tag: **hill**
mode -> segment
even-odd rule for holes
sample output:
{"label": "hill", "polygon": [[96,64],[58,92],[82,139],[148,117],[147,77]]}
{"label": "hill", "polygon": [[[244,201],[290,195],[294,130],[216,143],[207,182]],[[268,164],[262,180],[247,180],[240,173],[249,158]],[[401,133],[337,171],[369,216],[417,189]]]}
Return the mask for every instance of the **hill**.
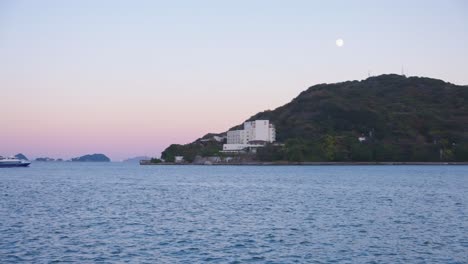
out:
{"label": "hill", "polygon": [[[332,84],[320,84],[310,87],[290,102],[274,110],[257,113],[247,120],[269,119],[276,127],[278,141],[284,143],[283,147],[270,145],[260,150],[254,158],[263,161],[285,160],[292,161],[468,161],[468,87],[459,86],[436,79],[404,76],[392,74],[372,77],[362,81],[350,81]],[[199,140],[186,145],[172,145],[162,153],[162,157],[174,155],[211,155],[215,154],[213,143],[207,144]],[[219,151],[221,143],[216,144]]]}
{"label": "hill", "polygon": [[106,155],[102,154],[91,154],[90,155],[86,155],[79,157],[70,159],[72,160],[70,161],[77,162],[110,162],[110,160]]}

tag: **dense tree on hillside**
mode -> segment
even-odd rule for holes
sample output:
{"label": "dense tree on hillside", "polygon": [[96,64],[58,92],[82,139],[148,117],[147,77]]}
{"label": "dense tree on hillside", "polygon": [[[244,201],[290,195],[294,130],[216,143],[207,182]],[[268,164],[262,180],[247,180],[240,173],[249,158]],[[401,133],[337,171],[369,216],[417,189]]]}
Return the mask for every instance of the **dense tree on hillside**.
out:
{"label": "dense tree on hillside", "polygon": [[109,162],[111,161],[106,155],[102,154],[90,154],[79,157],[73,158],[72,157],[71,161],[76,162]]}
{"label": "dense tree on hillside", "polygon": [[171,145],[162,152],[161,158],[167,162],[174,162],[176,156],[183,156],[185,161],[190,162],[194,160],[197,155],[199,155],[203,157],[217,155],[222,148],[222,144],[218,142],[213,140],[214,141],[209,141],[205,142],[199,141],[184,145],[174,144]]}

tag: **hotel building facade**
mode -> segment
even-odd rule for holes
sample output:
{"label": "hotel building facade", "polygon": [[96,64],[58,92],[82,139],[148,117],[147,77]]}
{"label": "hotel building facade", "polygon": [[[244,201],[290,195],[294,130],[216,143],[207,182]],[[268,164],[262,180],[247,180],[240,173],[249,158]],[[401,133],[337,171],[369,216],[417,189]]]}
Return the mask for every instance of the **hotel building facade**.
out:
{"label": "hotel building facade", "polygon": [[233,130],[227,132],[227,144],[223,144],[223,151],[230,152],[242,151],[247,148],[255,148],[264,146],[267,143],[273,143],[276,139],[276,132],[274,126],[267,120],[257,120],[253,121],[249,121],[244,123],[244,130]]}

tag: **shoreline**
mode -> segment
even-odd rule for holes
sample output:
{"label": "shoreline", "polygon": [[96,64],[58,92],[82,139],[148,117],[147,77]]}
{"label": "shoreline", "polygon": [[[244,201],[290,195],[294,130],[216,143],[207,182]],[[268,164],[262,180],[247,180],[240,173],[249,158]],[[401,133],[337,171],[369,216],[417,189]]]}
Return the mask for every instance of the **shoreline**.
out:
{"label": "shoreline", "polygon": [[172,162],[152,163],[149,161],[140,161],[140,165],[149,165],[151,166],[156,165],[163,166],[172,165],[183,166],[187,165],[208,166],[348,166],[352,165],[356,166],[363,165],[440,165],[468,165],[468,162],[241,162],[237,162],[201,163],[178,163]]}

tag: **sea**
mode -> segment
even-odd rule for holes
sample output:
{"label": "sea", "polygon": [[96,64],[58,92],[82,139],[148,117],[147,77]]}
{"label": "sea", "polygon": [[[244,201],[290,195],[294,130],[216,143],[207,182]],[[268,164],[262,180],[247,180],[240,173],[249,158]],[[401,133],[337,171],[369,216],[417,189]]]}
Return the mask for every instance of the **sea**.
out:
{"label": "sea", "polygon": [[0,263],[201,263],[468,263],[468,166],[143,166],[125,163],[33,162],[29,168],[0,168]]}

